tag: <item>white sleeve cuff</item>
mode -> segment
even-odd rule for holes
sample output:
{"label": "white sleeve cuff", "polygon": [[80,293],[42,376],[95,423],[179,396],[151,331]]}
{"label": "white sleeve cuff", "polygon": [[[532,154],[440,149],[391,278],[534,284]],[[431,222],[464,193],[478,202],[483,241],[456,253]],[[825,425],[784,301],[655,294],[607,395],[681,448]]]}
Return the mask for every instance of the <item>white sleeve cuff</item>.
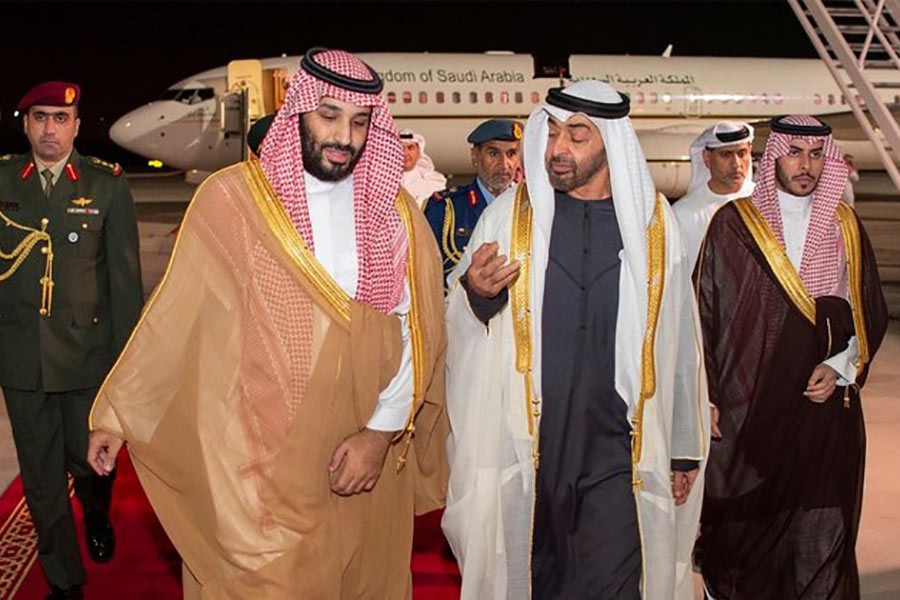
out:
{"label": "white sleeve cuff", "polygon": [[412,350],[410,341],[408,313],[410,309],[410,294],[408,281],[401,302],[393,311],[399,317],[401,324],[402,350],[400,367],[398,372],[386,388],[380,393],[377,406],[367,425],[368,429],[380,431],[399,431],[406,426],[413,400],[413,377]]}
{"label": "white sleeve cuff", "polygon": [[822,364],[827,365],[834,369],[838,374],[837,386],[846,386],[856,383],[856,377],[857,363],[859,356],[857,337],[853,335],[849,341],[846,349],[839,353],[822,362]]}

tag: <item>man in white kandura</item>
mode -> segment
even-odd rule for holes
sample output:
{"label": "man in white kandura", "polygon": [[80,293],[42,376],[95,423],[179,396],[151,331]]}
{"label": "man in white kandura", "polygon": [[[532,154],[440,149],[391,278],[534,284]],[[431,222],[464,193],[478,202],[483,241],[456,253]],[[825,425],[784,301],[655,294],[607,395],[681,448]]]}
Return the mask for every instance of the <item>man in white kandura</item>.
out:
{"label": "man in white kandura", "polygon": [[748,197],[753,192],[751,150],[754,134],[752,126],[742,122],[722,122],[707,129],[692,142],[690,150],[692,170],[691,180],[687,193],[672,206],[680,226],[691,270],[695,263],[708,226],[715,212],[724,204],[737,198]]}
{"label": "man in white kandura", "polygon": [[401,184],[417,202],[422,210],[426,202],[435,192],[445,189],[447,181],[445,176],[437,171],[432,160],[425,152],[425,138],[420,134],[407,129],[400,131],[400,139],[403,145],[404,153],[404,172],[402,177]]}
{"label": "man in white kandura", "polygon": [[503,194],[484,211],[464,256],[449,278],[448,411],[453,432],[450,440],[451,480],[443,527],[461,567],[463,599],[577,598],[692,599],[690,555],[696,534],[702,491],[702,473],[709,439],[706,383],[699,343],[700,335],[689,270],[676,221],[667,202],[655,189],[628,115],[629,101],[604,82],[582,81],[549,91],[547,103],[531,113],[524,136],[525,183]]}

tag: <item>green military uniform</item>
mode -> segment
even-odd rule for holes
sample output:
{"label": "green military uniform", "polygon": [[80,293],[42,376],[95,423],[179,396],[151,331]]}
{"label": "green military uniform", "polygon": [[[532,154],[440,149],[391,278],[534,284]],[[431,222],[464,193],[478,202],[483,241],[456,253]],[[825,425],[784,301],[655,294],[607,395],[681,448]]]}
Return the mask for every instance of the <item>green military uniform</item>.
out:
{"label": "green military uniform", "polygon": [[50,584],[66,589],[85,580],[66,488],[66,470],[72,473],[87,519],[94,513],[106,520],[112,481],[95,477],[87,465],[88,414],[94,395],[136,325],[143,302],[135,208],[128,184],[119,167],[93,158],[81,157],[73,150],[49,197],[45,197],[45,183],[31,154],[0,157],[0,345],[0,380],[13,429],[25,493],[39,536],[39,559]]}

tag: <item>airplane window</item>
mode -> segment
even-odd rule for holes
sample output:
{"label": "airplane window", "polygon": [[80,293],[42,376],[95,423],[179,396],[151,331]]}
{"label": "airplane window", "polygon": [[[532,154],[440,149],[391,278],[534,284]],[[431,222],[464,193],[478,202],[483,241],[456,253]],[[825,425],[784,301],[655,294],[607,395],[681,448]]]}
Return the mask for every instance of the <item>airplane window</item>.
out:
{"label": "airplane window", "polygon": [[531,93],[531,103],[534,104],[539,104],[540,102],[540,96],[539,92],[535,91],[534,91],[532,92]]}
{"label": "airplane window", "polygon": [[216,97],[213,88],[181,88],[179,89],[171,89],[167,90],[160,96],[159,100],[172,100],[190,105]]}
{"label": "airplane window", "polygon": [[658,98],[659,100],[658,94],[655,92],[650,92],[649,95],[649,102],[653,104],[659,103],[658,102]]}
{"label": "airplane window", "polygon": [[815,93],[814,92],[813,97],[814,104],[819,105],[821,105],[822,101],[822,97],[820,93]]}
{"label": "airplane window", "polygon": [[436,99],[437,103],[444,103],[444,92],[440,91],[439,91],[437,92],[436,93]]}
{"label": "airplane window", "polygon": [[741,94],[735,94],[734,96],[734,100],[736,104],[739,104],[743,102],[744,98],[745,97]]}
{"label": "airplane window", "polygon": [[478,103],[478,96],[477,92],[470,92],[469,95],[469,102],[472,103]]}
{"label": "airplane window", "polygon": [[841,98],[841,104],[843,105],[847,104],[847,100],[845,96],[842,93]]}
{"label": "airplane window", "polygon": [[396,92],[392,91],[388,91],[390,92],[387,92],[387,103],[392,104],[396,103]]}
{"label": "airplane window", "polygon": [[412,95],[409,91],[404,91],[403,94],[403,103],[408,104],[412,102]]}
{"label": "airplane window", "polygon": [[510,103],[509,102],[509,93],[506,91],[504,91],[500,93],[500,102],[504,104]]}
{"label": "airplane window", "polygon": [[423,91],[419,92],[419,103],[423,104],[427,104],[428,102],[428,96],[427,92]]}
{"label": "airplane window", "polygon": [[829,105],[833,105],[835,102],[835,98],[834,94],[829,93],[827,96],[827,101]]}
{"label": "airplane window", "polygon": [[769,104],[768,94],[767,93],[763,93],[761,94],[760,95],[760,101],[764,104]]}
{"label": "airplane window", "polygon": [[634,93],[635,102],[641,104],[645,103],[645,97],[643,92],[639,91]]}
{"label": "airplane window", "polygon": [[485,102],[488,103],[493,103],[493,93],[491,92],[485,92]]}
{"label": "airplane window", "polygon": [[663,102],[667,104],[671,103],[672,99],[672,97],[670,94],[666,93],[661,96]]}
{"label": "airplane window", "polygon": [[783,99],[784,99],[783,95],[780,91],[774,95],[774,102],[779,105],[783,103]]}
{"label": "airplane window", "polygon": [[900,95],[895,95],[894,98],[894,103],[896,104],[900,104]]}
{"label": "airplane window", "polygon": [[452,93],[452,99],[453,103],[457,104],[461,102],[461,93],[456,91]]}
{"label": "airplane window", "polygon": [[514,95],[515,101],[516,103],[520,104],[524,101],[522,92],[521,92],[516,91]]}

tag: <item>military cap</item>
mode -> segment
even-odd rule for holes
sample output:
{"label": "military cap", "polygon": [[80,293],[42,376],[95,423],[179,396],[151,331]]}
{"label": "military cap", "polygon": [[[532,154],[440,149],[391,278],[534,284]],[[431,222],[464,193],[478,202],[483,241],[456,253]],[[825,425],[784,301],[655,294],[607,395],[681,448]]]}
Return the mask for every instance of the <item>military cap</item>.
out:
{"label": "military cap", "polygon": [[477,145],[491,140],[508,141],[519,141],[522,137],[522,127],[517,121],[505,119],[492,119],[480,123],[469,135],[466,140],[471,144]]}
{"label": "military cap", "polygon": [[49,81],[37,85],[28,91],[21,99],[17,107],[19,111],[26,111],[31,107],[36,105],[59,106],[73,106],[77,105],[80,98],[80,89],[77,84],[59,81]]}
{"label": "military cap", "polygon": [[276,115],[272,113],[259,118],[250,128],[247,134],[247,144],[249,148],[254,154],[258,156],[260,147]]}

